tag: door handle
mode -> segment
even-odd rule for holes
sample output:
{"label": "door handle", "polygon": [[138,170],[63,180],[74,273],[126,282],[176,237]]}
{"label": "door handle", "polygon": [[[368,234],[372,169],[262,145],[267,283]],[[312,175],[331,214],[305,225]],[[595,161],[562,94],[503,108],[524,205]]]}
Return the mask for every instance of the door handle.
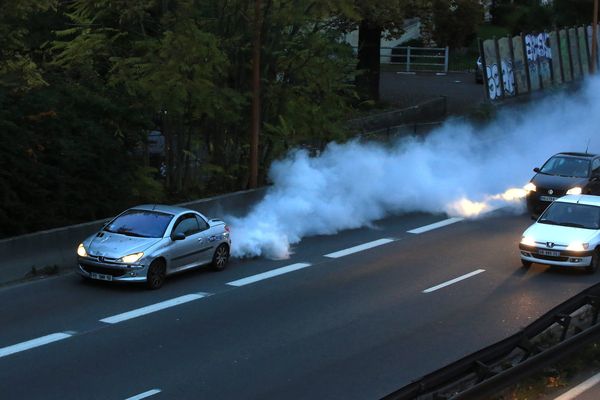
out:
{"label": "door handle", "polygon": [[203,238],[198,238],[197,241],[201,243],[202,241],[203,243]]}

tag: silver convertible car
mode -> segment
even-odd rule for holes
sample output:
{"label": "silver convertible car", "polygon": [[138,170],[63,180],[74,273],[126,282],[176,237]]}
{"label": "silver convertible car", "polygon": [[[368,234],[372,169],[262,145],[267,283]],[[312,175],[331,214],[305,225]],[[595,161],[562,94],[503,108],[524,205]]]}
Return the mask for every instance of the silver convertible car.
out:
{"label": "silver convertible car", "polygon": [[156,289],[162,286],[166,276],[206,264],[212,264],[214,269],[221,270],[225,268],[229,258],[231,244],[228,225],[218,219],[208,219],[201,213],[180,207],[161,205],[141,205],[125,211],[106,224],[100,231],[84,240],[77,248],[79,272],[85,278],[108,281],[145,282],[150,289]]}

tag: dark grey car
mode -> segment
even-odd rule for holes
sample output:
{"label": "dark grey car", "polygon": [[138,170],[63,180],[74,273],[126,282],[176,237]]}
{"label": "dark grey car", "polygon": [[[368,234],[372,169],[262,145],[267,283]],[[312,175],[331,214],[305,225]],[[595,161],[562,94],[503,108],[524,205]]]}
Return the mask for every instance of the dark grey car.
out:
{"label": "dark grey car", "polygon": [[208,219],[199,212],[180,207],[161,205],[142,205],[127,210],[116,217],[103,227],[100,231],[84,240],[77,249],[80,274],[86,278],[106,281],[145,282],[149,288],[154,289],[161,287],[166,276],[210,263],[217,271],[225,268],[229,258],[231,243],[228,226],[220,219]]}
{"label": "dark grey car", "polygon": [[526,202],[529,213],[536,218],[556,199],[567,194],[585,194],[600,195],[600,155],[587,153],[563,152],[555,155],[548,159],[541,168],[534,168],[535,175],[525,187],[527,191]]}

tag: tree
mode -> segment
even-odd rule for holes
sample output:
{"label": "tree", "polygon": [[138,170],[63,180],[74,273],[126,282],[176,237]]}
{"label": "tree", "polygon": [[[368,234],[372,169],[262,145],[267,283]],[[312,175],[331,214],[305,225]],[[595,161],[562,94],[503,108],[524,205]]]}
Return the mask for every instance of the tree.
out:
{"label": "tree", "polygon": [[341,30],[350,31],[358,28],[359,33],[358,46],[358,61],[357,68],[359,72],[356,79],[357,90],[362,100],[379,101],[380,53],[380,43],[382,36],[389,38],[402,36],[405,19],[417,16],[426,16],[430,11],[429,1],[425,0],[382,0],[374,3],[357,0],[330,0],[327,4],[330,14],[340,20]]}
{"label": "tree", "polygon": [[5,2],[2,7],[2,13],[0,13],[0,87],[15,91],[24,91],[46,84],[32,54],[34,50],[28,44],[26,38],[29,32],[27,25],[28,18],[33,14],[49,10],[55,6],[56,0],[23,0],[16,2]]}
{"label": "tree", "polygon": [[483,7],[478,0],[454,0],[450,2],[446,0],[434,0],[432,17],[433,21],[433,32],[432,37],[438,46],[463,47],[467,46],[476,36],[477,28],[483,21]]}

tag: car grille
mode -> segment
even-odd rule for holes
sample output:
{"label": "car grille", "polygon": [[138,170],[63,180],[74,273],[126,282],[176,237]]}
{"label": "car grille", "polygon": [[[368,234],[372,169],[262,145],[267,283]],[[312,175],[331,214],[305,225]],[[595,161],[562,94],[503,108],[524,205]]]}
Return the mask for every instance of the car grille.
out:
{"label": "car grille", "polygon": [[564,262],[568,261],[569,257],[559,256],[551,256],[536,254],[532,254],[535,258],[542,259],[542,260],[559,261]]}
{"label": "car grille", "polygon": [[80,263],[81,268],[85,270],[86,272],[91,273],[97,273],[106,275],[110,275],[114,277],[118,277],[126,274],[127,270],[123,268],[112,268],[100,266],[93,265],[85,263]]}
{"label": "car grille", "polygon": [[[561,197],[565,195],[566,195],[566,190],[559,190],[551,188],[537,188],[537,192],[539,196],[544,196]],[[548,190],[553,190],[553,193],[551,194],[548,193]]]}

